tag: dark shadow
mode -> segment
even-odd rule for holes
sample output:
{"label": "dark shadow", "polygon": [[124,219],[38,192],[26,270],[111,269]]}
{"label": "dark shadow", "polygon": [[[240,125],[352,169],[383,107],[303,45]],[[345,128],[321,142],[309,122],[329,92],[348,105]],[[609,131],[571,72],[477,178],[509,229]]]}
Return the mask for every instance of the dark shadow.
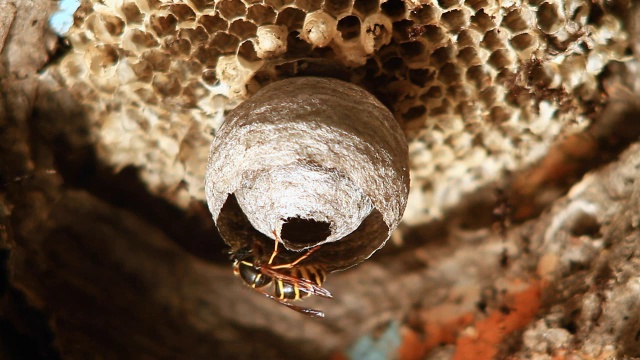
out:
{"label": "dark shadow", "polygon": [[330,227],[331,224],[326,222],[320,222],[310,219],[290,218],[282,225],[281,236],[283,239],[300,244],[313,244],[318,243],[326,239],[331,234]]}
{"label": "dark shadow", "polygon": [[[141,181],[136,168],[129,166],[116,173],[114,169],[98,161],[93,147],[88,137],[89,133],[84,115],[75,108],[61,108],[62,100],[56,98],[69,95],[62,92],[52,94],[41,94],[41,97],[53,97],[43,101],[45,107],[35,107],[30,123],[31,143],[33,149],[45,147],[53,152],[54,166],[62,177],[67,187],[83,189],[106,202],[120,208],[128,210],[162,230],[169,238],[189,253],[204,260],[227,264],[226,247],[216,228],[209,212],[204,203],[194,200],[186,211],[174,205],[167,200],[150,193],[145,184]],[[51,121],[51,114],[58,114],[57,118],[65,121]]]}

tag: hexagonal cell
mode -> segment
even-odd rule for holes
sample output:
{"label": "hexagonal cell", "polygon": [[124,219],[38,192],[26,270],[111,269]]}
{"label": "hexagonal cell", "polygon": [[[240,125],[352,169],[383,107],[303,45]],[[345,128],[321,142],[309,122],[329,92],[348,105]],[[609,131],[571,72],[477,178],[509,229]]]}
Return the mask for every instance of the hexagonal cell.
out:
{"label": "hexagonal cell", "polygon": [[555,72],[551,65],[545,63],[535,62],[530,65],[530,69],[528,74],[529,80],[529,84],[538,87],[550,87],[554,81],[555,76]]}
{"label": "hexagonal cell", "polygon": [[242,20],[243,19],[239,19],[232,22],[229,27],[229,33],[234,35],[238,37],[239,39],[244,40],[248,39],[255,36],[257,31],[257,27],[254,23]]}
{"label": "hexagonal cell", "polygon": [[433,44],[440,44],[446,41],[448,38],[442,28],[438,26],[434,25],[427,25],[423,27],[423,32],[422,37],[426,39]]}
{"label": "hexagonal cell", "polygon": [[304,39],[315,47],[323,47],[328,45],[333,39],[337,30],[337,20],[326,12],[322,11],[316,11],[306,16],[303,26],[302,35]]}
{"label": "hexagonal cell", "polygon": [[423,105],[418,105],[411,107],[405,112],[401,114],[402,119],[405,121],[412,121],[418,119],[423,118],[427,111],[426,107]]}
{"label": "hexagonal cell", "polygon": [[357,16],[351,15],[350,16],[346,16],[338,20],[337,27],[338,32],[340,33],[343,40],[346,41],[356,38],[360,36],[361,24],[360,20]]}
{"label": "hexagonal cell", "polygon": [[495,104],[497,100],[499,95],[499,91],[497,87],[495,86],[488,86],[481,91],[478,97],[478,99],[482,101],[487,107],[491,107],[494,103]]}
{"label": "hexagonal cell", "polygon": [[480,33],[475,30],[467,29],[461,31],[458,35],[457,39],[457,43],[458,47],[475,47],[479,44],[483,37]]}
{"label": "hexagonal cell", "polygon": [[191,42],[187,39],[182,39],[171,36],[163,38],[162,50],[166,50],[172,57],[186,57],[190,54],[191,50]]}
{"label": "hexagonal cell", "polygon": [[392,35],[392,23],[388,18],[380,14],[376,14],[366,18],[362,23],[361,38],[361,42],[366,53],[371,54],[385,45],[390,43]]}
{"label": "hexagonal cell", "polygon": [[197,62],[192,61],[190,58],[183,58],[173,57],[171,63],[170,69],[167,73],[175,75],[180,82],[185,82],[192,78],[194,74],[199,74],[202,70],[203,66]]}
{"label": "hexagonal cell", "polygon": [[150,17],[149,21],[149,25],[158,37],[166,36],[172,34],[176,31],[178,20],[173,14],[159,15],[154,14]]}
{"label": "hexagonal cell", "polygon": [[398,70],[403,68],[404,66],[404,60],[398,56],[393,56],[395,57],[390,57],[384,60],[382,67],[383,71],[389,72],[398,71]]}
{"label": "hexagonal cell", "polygon": [[510,39],[510,43],[513,48],[518,51],[522,52],[528,49],[532,51],[537,47],[537,40],[535,36],[531,34],[527,33],[524,33],[517,35]]}
{"label": "hexagonal cell", "polygon": [[169,5],[169,11],[176,16],[176,17],[180,22],[184,22],[193,21],[196,19],[196,15],[192,8],[185,4],[177,3]]}
{"label": "hexagonal cell", "polygon": [[400,19],[405,17],[406,11],[406,3],[402,0],[388,0],[381,3],[380,7],[383,13],[388,16],[392,19]]}
{"label": "hexagonal cell", "polygon": [[529,5],[538,7],[539,6],[547,0],[528,0],[528,3]]}
{"label": "hexagonal cell", "polygon": [[292,7],[287,7],[278,13],[276,20],[276,25],[281,25],[286,27],[290,30],[298,30],[302,29],[305,19],[306,14],[302,10]]}
{"label": "hexagonal cell", "polygon": [[511,51],[507,49],[498,49],[491,54],[487,61],[487,63],[496,69],[499,70],[510,67],[513,65],[514,60]]}
{"label": "hexagonal cell", "polygon": [[134,63],[130,64],[130,67],[133,71],[138,81],[147,82],[151,81],[154,72],[152,64],[145,60],[142,59]]}
{"label": "hexagonal cell", "polygon": [[190,0],[189,3],[194,7],[196,11],[201,13],[207,11],[207,10],[211,10],[215,8],[215,4],[209,0]]}
{"label": "hexagonal cell", "polygon": [[481,32],[485,32],[496,27],[496,24],[491,16],[486,13],[483,8],[473,15],[470,19],[471,28],[479,30]]}
{"label": "hexagonal cell", "polygon": [[440,67],[448,63],[453,61],[455,57],[455,51],[454,47],[450,45],[451,46],[447,46],[441,47],[435,50],[431,54],[431,60],[430,64],[436,67]]}
{"label": "hexagonal cell", "polygon": [[489,1],[487,0],[465,0],[464,3],[469,7],[477,11],[481,9],[485,8],[489,6]]}
{"label": "hexagonal cell", "polygon": [[[111,42],[112,37],[115,35],[111,33],[119,30],[118,36],[121,33],[124,27],[124,22],[120,20],[121,25],[118,30],[116,20],[112,20],[116,23],[108,27],[113,31],[110,32],[107,28],[107,24],[104,20],[104,16],[109,16],[105,14],[93,13],[86,18],[85,23],[87,28],[99,42]],[[120,19],[114,16],[113,18]]]}
{"label": "hexagonal cell", "polygon": [[161,0],[148,0],[145,2],[150,12],[156,10],[158,10],[164,5]]}
{"label": "hexagonal cell", "polygon": [[452,106],[451,101],[446,98],[442,98],[439,106],[437,106],[429,108],[429,116],[436,117],[443,115],[445,115],[451,113],[454,107]]}
{"label": "hexagonal cell", "polygon": [[65,57],[61,62],[61,73],[66,76],[78,78],[84,76],[86,69],[85,65],[77,58],[73,57]]}
{"label": "hexagonal cell", "polygon": [[266,5],[261,4],[257,4],[251,6],[248,8],[246,18],[251,21],[258,25],[265,24],[274,23],[276,18],[277,13],[273,8]]}
{"label": "hexagonal cell", "polygon": [[435,73],[426,69],[410,69],[408,75],[409,80],[414,84],[418,86],[423,87],[429,82],[433,80],[435,76]]}
{"label": "hexagonal cell", "polygon": [[353,6],[353,10],[359,15],[363,18],[371,14],[377,13],[379,9],[379,4],[378,0],[355,0]]}
{"label": "hexagonal cell", "polygon": [[209,90],[205,87],[197,80],[192,80],[185,85],[182,90],[180,97],[180,105],[183,107],[193,107],[197,105],[198,101],[206,96]]}
{"label": "hexagonal cell", "polygon": [[435,86],[431,86],[423,95],[420,100],[426,101],[429,99],[439,99],[443,97],[444,96],[444,92],[442,88],[440,86],[436,85]]}
{"label": "hexagonal cell", "polygon": [[557,32],[564,24],[565,20],[560,8],[556,3],[544,2],[538,9],[536,14],[537,18],[537,23],[541,31],[549,34]]}
{"label": "hexagonal cell", "polygon": [[204,83],[210,86],[215,86],[218,82],[218,81],[215,68],[206,68],[208,69],[204,69],[201,75],[201,78]]}
{"label": "hexagonal cell", "polygon": [[[142,103],[152,105],[157,105],[159,104],[159,100],[157,95],[152,89],[144,88],[140,88],[133,90],[133,93],[140,99]],[[141,127],[149,127],[147,126],[143,126],[149,124],[145,121]]]}
{"label": "hexagonal cell", "polygon": [[466,81],[474,86],[479,90],[483,90],[492,83],[492,78],[490,74],[487,70],[484,65],[480,64],[480,65],[473,66],[467,69],[465,77]]}
{"label": "hexagonal cell", "polygon": [[445,10],[462,5],[462,1],[460,0],[438,0],[437,3],[440,8]]}
{"label": "hexagonal cell", "polygon": [[166,52],[155,49],[151,49],[153,50],[148,50],[142,53],[141,58],[142,59],[149,63],[155,72],[165,72],[169,70],[171,64],[171,60],[170,56]]}
{"label": "hexagonal cell", "polygon": [[200,74],[203,70],[204,66],[191,58],[186,58],[184,59],[174,59],[171,66],[170,71],[176,73],[179,77],[182,82],[190,81],[190,79],[194,78],[194,74]]}
{"label": "hexagonal cell", "polygon": [[138,29],[132,29],[125,32],[122,42],[122,48],[126,50],[131,51],[138,53],[149,48],[156,47],[160,44],[151,33],[148,33]]}
{"label": "hexagonal cell", "polygon": [[483,63],[479,56],[476,47],[471,46],[460,49],[458,52],[457,58],[461,61],[460,62],[467,66],[472,66],[477,65]]}
{"label": "hexagonal cell", "polygon": [[509,12],[503,19],[501,23],[501,26],[505,27],[513,32],[518,32],[526,30],[531,27],[531,21],[530,17],[531,15],[526,9],[521,8],[519,9],[515,9]]}
{"label": "hexagonal cell", "polygon": [[243,2],[236,0],[221,0],[216,3],[216,9],[219,14],[224,18],[230,20],[240,17],[244,16],[246,13],[246,7]]}
{"label": "hexagonal cell", "polygon": [[417,38],[422,35],[426,26],[422,26],[416,25],[413,21],[409,20],[402,20],[393,22],[393,28],[392,32],[394,41],[400,43],[402,42],[415,40]]}
{"label": "hexagonal cell", "polygon": [[207,44],[202,44],[197,47],[194,52],[193,55],[194,58],[203,65],[207,67],[214,67],[217,63],[217,58],[223,53],[221,50],[209,43]]}
{"label": "hexagonal cell", "polygon": [[235,55],[223,56],[219,58],[216,68],[216,77],[223,83],[229,85],[229,96],[233,98],[241,97],[246,95],[246,86],[247,82],[253,75],[257,69],[248,67],[240,63]]}
{"label": "hexagonal cell", "polygon": [[263,57],[259,56],[255,48],[254,44],[251,40],[247,40],[242,43],[238,49],[238,54],[237,52],[238,57],[246,61],[251,62],[259,61]]}
{"label": "hexagonal cell", "polygon": [[264,25],[257,28],[256,50],[257,57],[264,59],[267,58],[277,57],[283,54],[287,51],[287,41],[288,31],[287,27],[278,25]]}
{"label": "hexagonal cell", "polygon": [[118,62],[119,58],[118,52],[118,48],[112,45],[99,45],[89,49],[85,54],[88,69],[95,74],[97,74],[114,65]]}
{"label": "hexagonal cell", "polygon": [[210,38],[203,26],[198,26],[195,28],[183,28],[178,31],[177,37],[182,39],[186,39],[190,41],[191,45],[195,48],[200,44],[205,42]]}
{"label": "hexagonal cell", "polygon": [[456,33],[468,26],[469,20],[469,15],[465,9],[455,9],[446,12],[441,15],[441,21],[451,32]]}
{"label": "hexagonal cell", "polygon": [[457,82],[459,83],[454,83],[450,85],[447,89],[447,97],[454,100],[456,102],[461,102],[467,100],[471,97],[471,93],[466,85],[461,82]]}
{"label": "hexagonal cell", "polygon": [[140,10],[135,3],[131,2],[126,2],[121,6],[121,10],[125,17],[126,24],[141,24],[144,19],[144,14]]}
{"label": "hexagonal cell", "polygon": [[447,63],[438,70],[438,77],[437,75],[438,80],[445,84],[454,84],[461,81],[462,79],[461,69],[456,65],[452,63]]}
{"label": "hexagonal cell", "polygon": [[224,31],[228,29],[228,22],[217,14],[213,15],[203,15],[198,18],[198,23],[202,25],[206,31],[210,34],[214,34],[219,31]]}
{"label": "hexagonal cell", "polygon": [[337,18],[341,14],[348,11],[352,8],[353,4],[353,0],[325,0],[322,6],[322,10],[331,15]]}
{"label": "hexagonal cell", "polygon": [[509,108],[502,106],[496,106],[491,108],[488,121],[489,119],[492,123],[499,124],[508,121],[511,117],[512,116],[512,112]]}
{"label": "hexagonal cell", "polygon": [[321,2],[317,0],[295,0],[294,5],[297,8],[307,13],[319,10],[321,7]]}
{"label": "hexagonal cell", "polygon": [[439,20],[441,11],[434,6],[427,4],[421,4],[410,11],[409,15],[409,19],[413,20],[418,24],[424,25],[429,24],[436,24]]}
{"label": "hexagonal cell", "polygon": [[234,35],[229,34],[224,32],[217,32],[210,41],[211,44],[215,44],[216,47],[225,53],[235,53],[236,50],[240,42],[239,38]]}
{"label": "hexagonal cell", "polygon": [[119,17],[115,15],[102,13],[99,16],[99,17],[105,29],[110,35],[115,37],[120,36],[123,32],[125,26],[125,22]]}
{"label": "hexagonal cell", "polygon": [[480,44],[483,47],[491,51],[507,47],[507,34],[499,29],[494,29],[485,33],[485,34]]}
{"label": "hexagonal cell", "polygon": [[300,36],[300,33],[296,31],[293,31],[288,34],[287,39],[287,47],[286,56],[299,57],[303,57],[308,56],[312,49],[312,45],[303,40],[302,36]]}
{"label": "hexagonal cell", "polygon": [[425,62],[428,58],[425,45],[417,40],[412,42],[407,42],[400,45],[399,54],[405,59],[406,63],[410,66],[414,63],[421,63]]}

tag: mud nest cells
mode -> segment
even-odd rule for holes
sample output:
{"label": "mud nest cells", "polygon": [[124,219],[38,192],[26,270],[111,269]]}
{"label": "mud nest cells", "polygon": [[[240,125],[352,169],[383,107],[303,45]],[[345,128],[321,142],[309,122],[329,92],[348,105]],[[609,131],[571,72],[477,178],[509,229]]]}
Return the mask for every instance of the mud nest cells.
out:
{"label": "mud nest cells", "polygon": [[165,195],[182,206],[193,198],[204,199],[203,182],[209,145],[225,114],[238,103],[271,82],[307,72],[318,59],[347,70],[348,80],[368,89],[390,108],[408,137],[413,185],[405,220],[412,224],[440,216],[444,208],[456,204],[463,194],[499,177],[506,171],[518,170],[541,157],[556,136],[579,131],[589,124],[588,105],[603,96],[597,77],[609,62],[624,59],[629,43],[620,18],[605,5],[586,0],[468,1],[273,0],[260,1],[240,0],[202,1],[125,0],[120,2],[85,1],[76,15],[76,23],[68,35],[74,50],[48,73],[59,79],[87,105],[101,159],[117,168],[135,165],[152,191]]}

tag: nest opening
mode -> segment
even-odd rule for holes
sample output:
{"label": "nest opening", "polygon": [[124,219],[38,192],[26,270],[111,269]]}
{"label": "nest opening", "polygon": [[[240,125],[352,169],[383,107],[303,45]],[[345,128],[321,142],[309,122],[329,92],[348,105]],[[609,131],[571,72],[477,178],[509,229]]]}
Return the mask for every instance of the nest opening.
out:
{"label": "nest opening", "polygon": [[330,229],[331,223],[329,222],[324,222],[311,219],[305,219],[296,217],[294,218],[283,219],[284,221],[281,231],[281,235],[282,239],[290,243],[303,244],[315,244],[325,240],[332,234]]}

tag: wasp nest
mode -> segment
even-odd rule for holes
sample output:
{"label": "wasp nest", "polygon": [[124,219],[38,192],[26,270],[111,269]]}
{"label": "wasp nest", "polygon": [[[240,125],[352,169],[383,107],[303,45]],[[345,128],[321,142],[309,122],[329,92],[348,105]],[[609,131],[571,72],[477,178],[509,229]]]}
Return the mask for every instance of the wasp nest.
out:
{"label": "wasp nest", "polygon": [[176,202],[185,205],[192,197],[202,199],[207,152],[213,133],[221,125],[225,111],[270,82],[305,72],[312,59],[322,59],[348,69],[349,81],[365,87],[389,106],[408,138],[413,186],[405,219],[413,223],[439,216],[444,208],[457,203],[462,195],[510,171],[525,167],[540,158],[558,135],[580,131],[590,122],[586,115],[593,101],[598,101],[603,93],[596,79],[609,62],[624,59],[629,40],[614,12],[603,3],[584,0],[441,0],[437,1],[399,0],[378,1],[364,0],[248,0],[190,1],[156,0],[86,1],[76,13],[76,22],[68,36],[74,48],[51,73],[59,78],[88,105],[101,159],[117,167],[136,166],[152,191],[167,194]]}
{"label": "wasp nest", "polygon": [[272,236],[280,233],[285,248],[297,251],[325,243],[314,256],[331,253],[328,270],[342,269],[360,263],[385,243],[398,224],[405,208],[409,185],[407,146],[400,128],[390,112],[370,94],[354,85],[339,80],[309,77],[302,77],[279,81],[268,86],[230,112],[212,144],[206,178],[206,194],[209,207],[223,237],[236,250],[245,247],[263,234]]}

